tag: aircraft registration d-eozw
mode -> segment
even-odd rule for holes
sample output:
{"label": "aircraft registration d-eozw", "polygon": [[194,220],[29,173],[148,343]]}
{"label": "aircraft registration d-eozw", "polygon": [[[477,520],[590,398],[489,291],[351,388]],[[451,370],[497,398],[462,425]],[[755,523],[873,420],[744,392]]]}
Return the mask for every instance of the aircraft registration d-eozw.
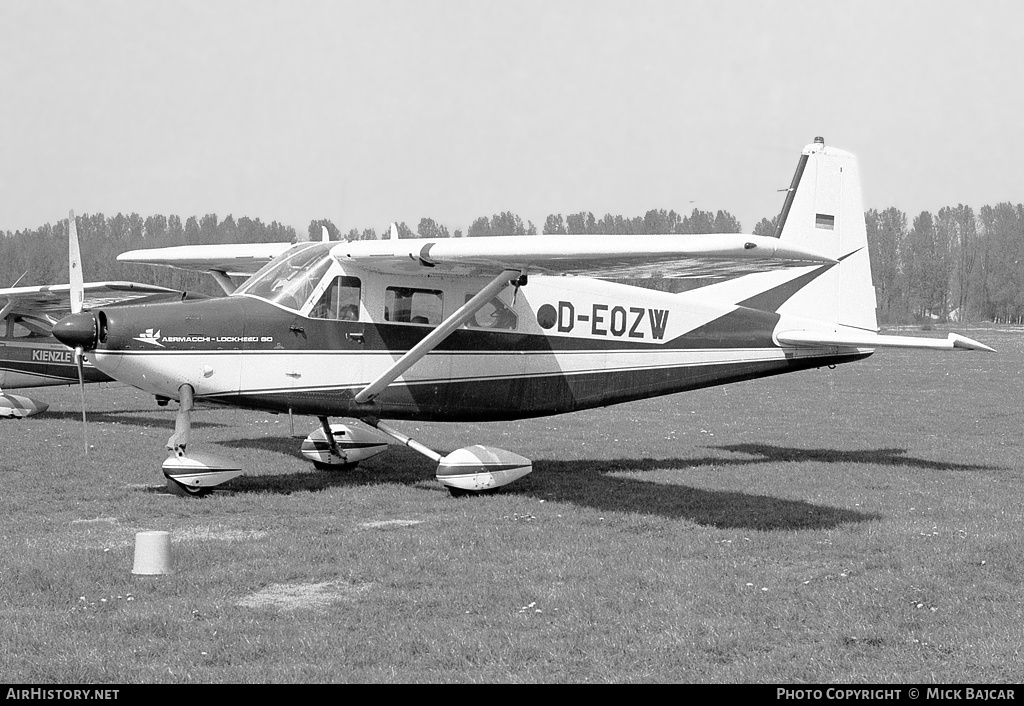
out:
{"label": "aircraft registration d-eozw", "polygon": [[[73,314],[54,325],[54,336],[84,353],[100,371],[151,393],[180,400],[179,410],[163,470],[173,493],[199,495],[243,472],[231,460],[187,449],[191,407],[196,399],[240,407],[317,416],[322,424],[303,443],[301,452],[319,467],[349,466],[386,448],[386,439],[368,428],[328,422],[334,415],[357,419],[426,455],[437,464],[436,478],[455,494],[499,487],[532,471],[531,461],[510,451],[475,445],[441,455],[380,420],[497,421],[552,415],[862,359],[882,347],[993,350],[955,333],[944,339],[879,335],[856,158],[817,140],[802,151],[775,237],[734,234],[624,236],[556,235],[450,239],[396,239],[351,242],[299,243],[274,258],[227,297],[203,301],[106,308]],[[669,276],[718,277],[713,283],[676,294],[607,281],[647,271]],[[120,256],[124,260],[203,268],[203,257],[192,247],[188,253],[141,251]],[[214,245],[205,260],[222,273],[232,269]]]}
{"label": "aircraft registration d-eozw", "polygon": [[[72,351],[50,335],[53,324],[71,309],[72,284],[0,288],[0,418],[22,418],[47,410],[48,404],[3,390],[73,384],[81,382],[109,382],[113,379],[84,360],[80,371]],[[110,281],[77,284],[83,308],[97,308],[132,302],[139,303],[183,298],[182,292],[164,287],[131,282]],[[74,214],[69,218],[70,256],[74,269],[80,270]]]}

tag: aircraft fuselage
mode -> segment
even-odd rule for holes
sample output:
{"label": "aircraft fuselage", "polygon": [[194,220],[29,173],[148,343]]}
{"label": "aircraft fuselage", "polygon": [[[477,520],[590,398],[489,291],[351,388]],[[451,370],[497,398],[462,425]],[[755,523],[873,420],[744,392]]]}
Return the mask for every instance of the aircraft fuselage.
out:
{"label": "aircraft fuselage", "polygon": [[[485,279],[461,277],[397,276],[348,271],[339,275],[359,282],[359,320],[323,319],[311,310],[315,295],[298,312],[245,294],[220,299],[100,310],[100,344],[89,355],[99,370],[156,395],[177,398],[181,385],[193,385],[196,398],[257,409],[315,415],[451,421],[505,420],[563,413],[859,359],[871,351],[782,348],[772,338],[781,316],[773,312],[703,301],[699,290],[677,294],[580,277],[531,276],[526,287],[504,289],[488,312],[489,320],[460,327],[370,403],[356,403],[354,396],[487,283]],[[397,313],[399,306],[421,308],[423,317]]]}

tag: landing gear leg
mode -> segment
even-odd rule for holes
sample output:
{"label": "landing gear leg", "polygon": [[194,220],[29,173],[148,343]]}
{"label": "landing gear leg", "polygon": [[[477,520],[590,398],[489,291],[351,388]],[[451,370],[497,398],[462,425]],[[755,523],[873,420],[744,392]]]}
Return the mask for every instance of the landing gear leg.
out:
{"label": "landing gear leg", "polygon": [[183,457],[189,438],[191,422],[191,414],[194,404],[194,388],[186,383],[179,388],[180,402],[175,421],[175,430],[167,443],[167,450],[179,457]]}
{"label": "landing gear leg", "polygon": [[345,460],[339,449],[337,442],[331,429],[328,417],[324,416],[319,416],[318,419],[320,423],[328,444],[332,458],[337,458],[343,461]]}
{"label": "landing gear leg", "polygon": [[314,468],[323,471],[327,471],[352,470],[358,465],[358,461],[348,462],[348,454],[342,451],[338,444],[330,424],[328,417],[319,415],[318,419],[328,444],[331,462],[313,461]]}
{"label": "landing gear leg", "polygon": [[[175,421],[175,430],[167,443],[167,450],[179,459],[184,457],[189,438],[191,423],[191,412],[194,406],[194,388],[187,384],[179,388],[180,402]],[[166,482],[168,492],[175,495],[185,497],[202,497],[212,492],[212,488],[186,485],[167,475]]]}
{"label": "landing gear leg", "polygon": [[163,472],[167,480],[167,489],[173,494],[181,496],[198,497],[209,494],[217,486],[241,474],[241,467],[234,461],[206,453],[186,455],[191,425],[191,414],[194,404],[194,388],[187,384],[179,387],[179,397],[180,403],[175,422],[175,432],[167,441],[167,449],[170,453],[163,465]]}

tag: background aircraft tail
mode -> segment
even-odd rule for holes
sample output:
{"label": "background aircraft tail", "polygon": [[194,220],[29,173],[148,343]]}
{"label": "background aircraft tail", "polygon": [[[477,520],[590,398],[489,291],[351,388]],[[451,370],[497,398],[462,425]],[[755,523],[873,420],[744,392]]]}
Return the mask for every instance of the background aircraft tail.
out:
{"label": "background aircraft tail", "polygon": [[802,277],[807,282],[778,309],[779,313],[830,322],[870,331],[877,331],[875,290],[872,282],[859,171],[856,158],[851,153],[825,146],[823,138],[818,138],[803,150],[779,220],[776,235],[783,241],[805,247],[838,260],[838,265],[816,268]]}

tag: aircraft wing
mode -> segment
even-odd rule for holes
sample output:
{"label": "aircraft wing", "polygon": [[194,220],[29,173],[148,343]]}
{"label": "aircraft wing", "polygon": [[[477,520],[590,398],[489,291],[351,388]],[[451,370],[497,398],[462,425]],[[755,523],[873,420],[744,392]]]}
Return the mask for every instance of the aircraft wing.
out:
{"label": "aircraft wing", "polygon": [[790,246],[776,238],[741,234],[659,235],[550,235],[510,236],[447,239],[399,239],[341,242],[332,249],[332,255],[340,261],[382,272],[407,272],[425,267],[455,274],[495,274],[512,269],[529,273],[576,274],[607,278],[642,276],[656,272],[667,277],[713,277],[824,263],[835,263],[834,259],[804,248]]}
{"label": "aircraft wing", "polygon": [[118,255],[117,261],[170,267],[219,274],[225,274],[230,277],[248,277],[292,246],[292,242],[274,243],[220,244],[175,246],[171,247],[135,250]]}
{"label": "aircraft wing", "polygon": [[[58,284],[9,288],[0,288],[0,320],[9,314],[38,315],[53,312],[66,312],[70,306],[70,284]],[[121,281],[84,283],[84,308],[93,308],[126,302],[156,294],[174,294],[179,292],[173,289],[152,285]]]}

